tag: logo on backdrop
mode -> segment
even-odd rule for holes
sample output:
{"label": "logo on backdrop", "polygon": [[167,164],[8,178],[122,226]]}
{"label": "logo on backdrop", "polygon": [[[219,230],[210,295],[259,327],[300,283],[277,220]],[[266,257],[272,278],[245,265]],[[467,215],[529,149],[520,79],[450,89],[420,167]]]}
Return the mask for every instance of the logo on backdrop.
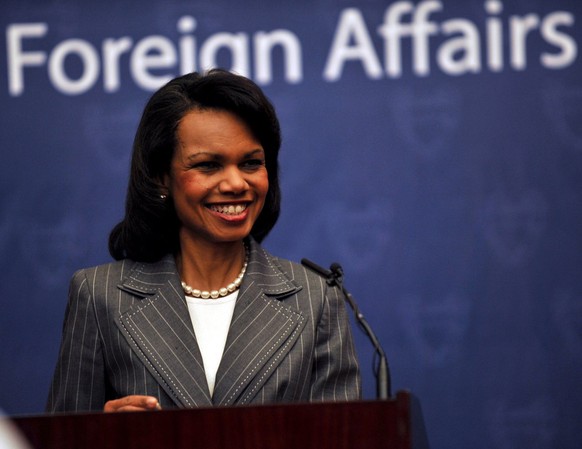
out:
{"label": "logo on backdrop", "polygon": [[579,123],[579,119],[582,113],[582,88],[560,85],[555,85],[547,88],[544,93],[544,105],[546,114],[552,127],[563,144],[578,151],[582,151],[582,130]]}
{"label": "logo on backdrop", "polygon": [[481,210],[480,219],[483,233],[488,244],[499,262],[506,266],[513,267],[523,264],[533,253],[546,226],[548,210],[547,200],[536,190],[529,190],[513,195],[506,191],[500,190],[491,194],[486,198]]}
{"label": "logo on backdrop", "polygon": [[92,154],[96,155],[102,166],[112,169],[119,173],[126,173],[129,162],[130,154],[126,149],[131,147],[131,137],[126,130],[136,127],[136,120],[140,115],[139,109],[135,104],[131,103],[121,107],[109,108],[102,104],[93,103],[87,106],[83,121],[83,133],[87,138],[86,140],[93,150]]}
{"label": "logo on backdrop", "polygon": [[18,195],[14,193],[13,189],[8,188],[8,183],[2,183],[2,187],[0,195],[0,254],[6,259],[1,262],[8,263],[9,255],[12,252],[8,250],[8,246],[12,239],[13,219],[18,199]]}
{"label": "logo on backdrop", "polygon": [[486,415],[486,420],[492,436],[494,447],[501,449],[526,448],[535,449],[543,449],[554,447],[556,432],[556,420],[557,412],[548,398],[541,397],[518,403],[502,398],[489,406]]}
{"label": "logo on backdrop", "polygon": [[[84,226],[78,214],[74,213],[69,213],[59,217],[57,221],[39,225],[30,225],[26,232],[21,233],[20,250],[23,257],[32,269],[37,283],[48,288],[56,288],[63,285],[70,276],[76,262],[83,253],[84,249],[80,235]],[[48,263],[38,263],[43,260]]]}
{"label": "logo on backdrop", "polygon": [[423,160],[430,160],[439,155],[444,150],[451,147],[451,140],[457,131],[460,118],[461,102],[460,96],[454,89],[441,88],[418,92],[418,89],[402,89],[392,94],[393,100],[390,104],[392,109],[392,118],[397,125],[397,130],[402,136],[409,149],[415,153]]}
{"label": "logo on backdrop", "polygon": [[[347,203],[339,201],[330,201],[325,212],[320,215],[328,235],[333,236],[335,248],[339,253],[340,260],[354,260],[354,269],[360,272],[364,272],[381,263],[385,258],[392,235],[393,206],[389,199],[377,196],[367,200],[363,200],[357,205]],[[357,258],[352,256],[357,253]],[[339,221],[338,217],[343,217]]]}
{"label": "logo on backdrop", "polygon": [[[577,56],[577,43],[570,33],[575,22],[574,14],[566,11],[554,11],[544,15],[528,11],[521,14],[507,14],[501,0],[487,0],[477,19],[459,17],[447,18],[444,1],[425,0],[415,4],[409,1],[395,1],[376,16],[365,16],[361,9],[353,7],[340,10],[334,33],[327,37],[329,44],[326,60],[315,64],[307,54],[311,67],[324,67],[320,75],[325,82],[340,82],[347,65],[354,66],[366,77],[372,80],[400,78],[405,73],[424,78],[434,72],[452,76],[486,72],[523,71],[533,64],[555,70],[564,69],[573,64]],[[278,23],[274,30],[253,32],[221,31],[203,37],[196,34],[198,24],[196,17],[184,15],[176,23],[177,40],[161,35],[149,35],[138,40],[126,35],[104,36],[97,42],[88,40],[81,36],[72,36],[49,48],[58,32],[48,22],[11,23],[6,27],[8,91],[12,97],[26,94],[28,72],[41,69],[54,89],[66,95],[79,95],[100,87],[105,93],[114,93],[131,83],[145,90],[154,90],[177,75],[218,65],[219,52],[228,52],[232,70],[252,78],[261,85],[273,82],[273,73],[283,73],[284,81],[291,84],[300,83],[304,77],[304,56],[313,45],[302,41],[296,32],[282,28]],[[122,79],[121,74],[128,71],[131,79]],[[273,58],[273,52],[281,53],[283,58]],[[275,59],[282,66],[274,70]]]}
{"label": "logo on backdrop", "polygon": [[459,355],[469,324],[471,304],[469,300],[463,295],[454,292],[450,292],[443,297],[436,298],[432,296],[428,297],[413,293],[406,295],[399,303],[399,313],[405,326],[404,330],[415,347],[421,359],[428,364],[434,366],[441,366]]}
{"label": "logo on backdrop", "polygon": [[556,292],[551,303],[552,309],[552,320],[561,337],[564,346],[570,353],[575,358],[582,361],[582,296],[575,295],[572,291],[561,289]]}

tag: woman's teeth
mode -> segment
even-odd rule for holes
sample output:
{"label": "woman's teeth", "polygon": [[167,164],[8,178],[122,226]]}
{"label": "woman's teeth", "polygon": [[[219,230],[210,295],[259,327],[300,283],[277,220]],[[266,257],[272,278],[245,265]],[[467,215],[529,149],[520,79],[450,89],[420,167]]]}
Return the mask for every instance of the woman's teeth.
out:
{"label": "woman's teeth", "polygon": [[238,215],[242,213],[246,208],[248,206],[244,205],[236,204],[238,205],[212,205],[211,204],[210,209],[214,211],[222,214],[233,215]]}

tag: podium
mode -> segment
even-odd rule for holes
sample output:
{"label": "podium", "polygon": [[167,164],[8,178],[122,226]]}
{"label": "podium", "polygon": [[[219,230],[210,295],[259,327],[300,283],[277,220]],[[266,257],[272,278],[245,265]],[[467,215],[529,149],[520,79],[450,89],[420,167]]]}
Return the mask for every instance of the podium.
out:
{"label": "podium", "polygon": [[224,407],[124,413],[89,413],[34,416],[13,418],[13,422],[21,431],[35,449],[183,449],[187,448],[206,449],[381,449],[429,449],[420,407],[417,401],[409,392],[401,391],[391,400],[324,403]]}

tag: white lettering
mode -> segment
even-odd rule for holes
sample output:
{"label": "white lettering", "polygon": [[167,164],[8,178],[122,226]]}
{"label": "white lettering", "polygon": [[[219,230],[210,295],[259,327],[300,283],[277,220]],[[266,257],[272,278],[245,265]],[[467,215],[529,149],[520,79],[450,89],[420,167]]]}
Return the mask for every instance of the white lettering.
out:
{"label": "white lettering", "polygon": [[527,35],[539,25],[539,17],[534,14],[529,14],[524,17],[512,16],[510,19],[511,47],[511,66],[516,70],[525,70],[527,63],[527,55],[526,46]]}
{"label": "white lettering", "polygon": [[[437,58],[440,68],[445,72],[451,75],[460,75],[469,72],[477,73],[481,70],[480,55],[480,40],[478,31],[474,24],[464,19],[455,19],[443,23],[443,30],[446,34],[461,33],[460,37],[453,38],[448,40],[438,49]],[[460,53],[461,57],[454,57]]]}
{"label": "white lettering", "polygon": [[[439,22],[431,16],[443,10],[443,0],[395,0],[386,7],[376,35],[371,34],[361,9],[353,7],[343,9],[340,13],[322,74],[324,81],[334,82],[340,79],[347,64],[353,62],[352,67],[361,70],[369,79],[400,78],[404,71],[404,63],[410,61],[412,74],[421,77],[428,76],[436,67],[444,74],[455,76],[480,72],[485,68],[492,72],[502,72],[506,67],[519,71],[525,70],[536,50],[540,66],[550,69],[562,69],[572,65],[576,60],[578,53],[577,43],[571,31],[575,21],[574,13],[564,11],[551,12],[543,16],[533,13],[505,16],[503,0],[484,0],[485,18],[478,22],[463,18],[454,18]],[[291,85],[303,81],[302,43],[296,34],[284,29],[246,33],[219,32],[208,36],[198,47],[197,20],[186,14],[176,22],[177,41],[161,35],[146,36],[135,44],[131,36],[107,37],[97,44],[78,38],[65,39],[47,50],[49,27],[46,23],[11,23],[6,27],[8,91],[11,96],[21,96],[26,89],[27,72],[44,69],[53,88],[67,95],[79,95],[93,88],[102,74],[104,93],[118,92],[123,86],[122,74],[129,72],[130,81],[145,90],[155,90],[177,75],[220,66],[253,78],[260,84],[272,84],[275,71],[282,73],[285,81]]]}
{"label": "white lettering", "polygon": [[46,54],[40,51],[32,52],[23,52],[22,45],[23,38],[38,38],[42,37],[47,33],[48,25],[44,23],[33,23],[31,24],[13,24],[8,26],[6,31],[7,39],[7,57],[8,61],[9,93],[13,96],[18,96],[22,94],[24,90],[24,75],[23,70],[25,66],[40,66],[44,64],[46,60]]}
{"label": "white lettering", "polygon": [[292,33],[286,30],[276,30],[268,33],[264,32],[257,32],[254,37],[255,59],[255,79],[258,83],[267,84],[272,81],[272,61],[271,56],[274,45],[280,45],[284,52],[285,69],[284,70],[286,80],[290,83],[299,83],[302,79],[302,62],[301,45],[297,37]]}
{"label": "white lettering", "polygon": [[[438,25],[428,20],[430,13],[442,10],[442,5],[438,0],[420,2],[415,11],[413,2],[402,1],[394,3],[385,11],[384,24],[378,28],[378,32],[384,39],[385,73],[390,77],[396,78],[402,76],[401,38],[412,36],[413,54],[413,72],[420,76],[427,76],[430,72],[429,35],[436,35],[438,31]],[[403,15],[412,13],[412,22],[408,24],[402,24]]]}
{"label": "white lettering", "polygon": [[414,6],[411,2],[401,1],[393,4],[385,10],[384,20],[384,24],[378,28],[378,33],[384,37],[384,47],[385,69],[388,76],[396,78],[402,75],[401,37],[407,36],[411,35],[412,29],[410,25],[402,25],[401,20],[403,15],[413,12]]}
{"label": "white lettering", "polygon": [[130,62],[131,72],[136,83],[141,87],[147,90],[155,90],[171,80],[175,76],[171,73],[157,76],[150,73],[149,69],[166,69],[175,66],[177,61],[177,56],[175,47],[169,39],[163,36],[149,36],[138,42],[132,53]]}
{"label": "white lettering", "polygon": [[[489,69],[495,72],[500,72],[503,68],[503,31],[501,20],[496,17],[491,17],[487,19],[487,62]],[[497,0],[490,0],[485,3],[486,12],[492,15],[496,15],[501,13],[503,9],[503,6],[501,2]]]}
{"label": "white lettering", "polygon": [[[73,95],[81,94],[89,89],[94,85],[98,78],[100,69],[99,56],[95,49],[86,41],[79,39],[70,39],[62,42],[53,50],[49,58],[49,62],[48,66],[50,79],[56,88],[64,94]],[[78,79],[74,80],[67,76],[64,65],[66,58],[71,55],[77,55],[80,59],[82,63],[82,74]]]}
{"label": "white lettering", "polygon": [[430,60],[428,37],[437,33],[438,29],[437,25],[428,21],[428,17],[431,13],[442,9],[442,4],[437,1],[426,1],[419,4],[414,14],[412,27],[413,37],[413,69],[416,74],[420,76],[427,76],[430,72],[429,62]]}
{"label": "white lettering", "polygon": [[[187,35],[180,38],[179,49],[180,47],[180,70],[181,74],[184,74],[196,71],[196,39],[192,36]],[[197,23],[194,17],[188,16],[184,16],[179,19],[177,26],[178,31],[182,33],[192,33],[196,29]]]}
{"label": "white lettering", "polygon": [[210,37],[202,46],[200,50],[200,64],[202,70],[207,70],[217,66],[217,54],[222,47],[230,50],[231,58],[231,65],[230,69],[235,72],[244,76],[250,76],[249,69],[248,42],[248,38],[246,34],[242,33],[218,33]]}
{"label": "white lettering", "polygon": [[574,26],[574,18],[572,14],[565,12],[555,12],[545,17],[541,27],[541,34],[547,42],[560,48],[561,53],[553,54],[544,52],[540,57],[541,63],[546,67],[553,69],[558,69],[569,66],[576,58],[577,54],[577,48],[576,41],[570,36],[560,32],[557,28],[562,25],[570,26]]}
{"label": "white lettering", "polygon": [[[382,68],[374,49],[372,42],[361,13],[358,9],[352,8],[348,8],[342,12],[329,55],[325,67],[323,77],[329,81],[337,81],[341,76],[344,63],[350,60],[360,60],[368,77],[375,79],[382,77]],[[354,45],[349,45],[353,39]]]}
{"label": "white lettering", "polygon": [[119,90],[120,86],[119,63],[119,59],[122,54],[128,52],[132,46],[132,39],[128,37],[124,37],[119,39],[107,39],[103,42],[102,49],[103,54],[104,88],[106,92],[114,92]]}

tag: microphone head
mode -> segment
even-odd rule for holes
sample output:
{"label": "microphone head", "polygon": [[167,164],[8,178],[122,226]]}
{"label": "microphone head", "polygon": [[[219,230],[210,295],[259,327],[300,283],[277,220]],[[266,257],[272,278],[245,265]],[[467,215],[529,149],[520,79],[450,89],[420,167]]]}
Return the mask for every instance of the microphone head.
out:
{"label": "microphone head", "polygon": [[334,263],[331,264],[330,269],[331,271],[340,275],[343,275],[343,269],[339,263],[334,262]]}
{"label": "microphone head", "polygon": [[310,260],[305,258],[301,259],[301,264],[309,268],[313,271],[320,274],[322,276],[328,278],[331,276],[332,272],[324,268],[323,268]]}

